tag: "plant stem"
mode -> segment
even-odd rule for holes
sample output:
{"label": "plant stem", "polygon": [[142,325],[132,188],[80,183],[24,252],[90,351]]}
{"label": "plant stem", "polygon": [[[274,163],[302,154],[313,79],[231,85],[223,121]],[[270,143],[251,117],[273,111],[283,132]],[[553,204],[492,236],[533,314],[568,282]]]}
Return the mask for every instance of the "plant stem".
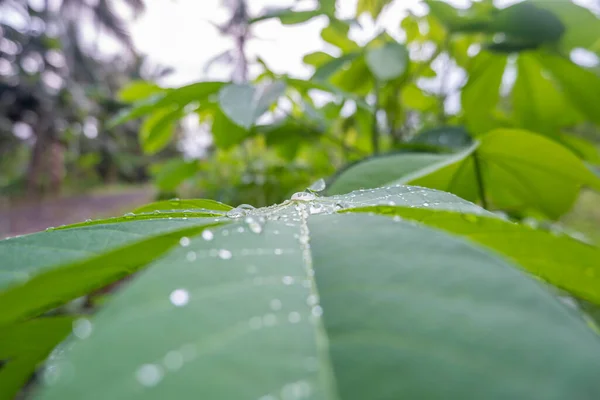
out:
{"label": "plant stem", "polygon": [[477,151],[474,151],[472,156],[474,161],[475,173],[478,189],[478,191],[481,202],[482,207],[487,210],[488,206],[487,200],[485,194],[485,189],[483,177],[481,168],[481,164],[478,156]]}
{"label": "plant stem", "polygon": [[379,141],[380,137],[379,127],[377,117],[379,109],[379,95],[380,97],[379,88],[379,84],[378,80],[375,80],[374,85],[374,92],[375,100],[373,116],[372,131],[372,140],[373,154],[378,154],[380,150],[380,145]]}

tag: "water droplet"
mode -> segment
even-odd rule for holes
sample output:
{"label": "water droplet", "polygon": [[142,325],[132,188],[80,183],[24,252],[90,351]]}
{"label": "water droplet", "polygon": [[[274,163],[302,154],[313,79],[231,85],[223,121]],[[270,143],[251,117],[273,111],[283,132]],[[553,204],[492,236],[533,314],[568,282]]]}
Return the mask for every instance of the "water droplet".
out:
{"label": "water droplet", "polygon": [[177,351],[169,351],[165,356],[163,362],[167,369],[175,371],[175,370],[179,370],[183,365],[184,361],[183,355],[181,352]]}
{"label": "water droplet", "polygon": [[282,279],[283,284],[286,285],[292,285],[294,282],[294,278],[291,276],[284,276]]}
{"label": "water droplet", "polygon": [[128,213],[124,214],[125,219],[131,219],[135,217],[135,214],[130,212],[131,213]]}
{"label": "water droplet", "polygon": [[263,228],[262,224],[258,221],[255,219],[251,217],[246,217],[245,222],[248,226],[249,229],[254,233],[259,234],[262,232]]}
{"label": "water droplet", "polygon": [[281,309],[282,307],[282,302],[278,299],[272,299],[270,303],[270,308],[275,311],[277,311]]}
{"label": "water droplet", "polygon": [[319,214],[324,212],[325,211],[325,207],[320,203],[311,203],[309,209],[310,214]]}
{"label": "water droplet", "polygon": [[93,328],[91,321],[86,318],[79,318],[73,322],[72,327],[73,334],[80,339],[86,339],[91,335]]}
{"label": "water droplet", "polygon": [[275,314],[266,314],[263,318],[263,324],[266,326],[272,326],[276,324],[277,320]]}
{"label": "water droplet", "polygon": [[279,248],[275,248],[277,249],[274,249],[274,254],[277,255],[281,255],[283,254],[283,250]]}
{"label": "water droplet", "polygon": [[163,373],[162,369],[158,366],[154,364],[143,364],[136,372],[136,377],[139,383],[141,383],[143,386],[152,387],[156,385],[160,382],[163,377]]}
{"label": "water droplet", "polygon": [[238,233],[243,233],[245,231],[244,227],[238,227],[237,230]]}
{"label": "water droplet", "polygon": [[232,252],[226,249],[220,249],[218,252],[218,257],[224,260],[228,260],[232,258]]}
{"label": "water droplet", "polygon": [[389,201],[388,200],[387,205],[391,206],[395,206],[397,204],[393,201]]}
{"label": "water droplet", "polygon": [[201,235],[204,240],[209,241],[213,240],[214,236],[213,232],[209,230],[204,230]]}
{"label": "water droplet", "polygon": [[181,204],[181,200],[178,198],[173,198],[168,201],[170,205],[175,206],[179,206]]}
{"label": "water droplet", "polygon": [[186,247],[190,245],[190,241],[191,242],[189,238],[184,236],[180,240],[180,244],[182,247]]}
{"label": "water droplet", "polygon": [[189,301],[189,293],[187,290],[183,289],[177,289],[172,292],[171,293],[169,297],[172,304],[178,307],[185,306]]}
{"label": "water droplet", "polygon": [[255,208],[254,206],[247,204],[242,204],[236,207],[239,209],[246,210],[254,210]]}
{"label": "water droplet", "polygon": [[424,207],[429,207],[429,203],[425,202],[421,205]]}
{"label": "water droplet", "polygon": [[301,318],[301,314],[298,312],[293,311],[295,312],[290,312],[288,315],[288,320],[289,322],[294,324],[300,322]]}
{"label": "water droplet", "polygon": [[306,301],[309,306],[314,306],[318,304],[319,300],[318,296],[313,294],[312,294],[308,296]]}
{"label": "water droplet", "polygon": [[92,222],[92,219],[86,219],[85,222]]}
{"label": "water droplet", "polygon": [[52,231],[53,231],[57,228],[53,227],[49,227],[45,229],[45,231],[49,232]]}
{"label": "water droplet", "polygon": [[246,210],[238,208],[234,208],[234,209],[228,211],[226,214],[227,217],[233,219],[237,219],[242,217],[245,216],[246,212]]}
{"label": "water droplet", "polygon": [[186,257],[187,261],[192,262],[196,260],[197,258],[197,254],[193,251],[189,251],[186,255]]}
{"label": "water droplet", "polygon": [[325,180],[321,178],[309,186],[308,190],[311,191],[316,192],[320,192],[326,189],[326,184]]}
{"label": "water droplet", "polygon": [[303,235],[298,238],[298,239],[301,244],[305,245],[309,243],[309,236],[307,235]]}
{"label": "water droplet", "polygon": [[308,192],[297,192],[292,195],[291,200],[298,201],[311,201],[315,199],[316,195],[312,193]]}
{"label": "water droplet", "polygon": [[323,311],[322,307],[317,305],[312,308],[311,313],[314,317],[321,317],[323,313]]}
{"label": "water droplet", "polygon": [[256,330],[261,328],[262,326],[262,318],[258,317],[252,317],[249,321],[249,325],[250,329]]}

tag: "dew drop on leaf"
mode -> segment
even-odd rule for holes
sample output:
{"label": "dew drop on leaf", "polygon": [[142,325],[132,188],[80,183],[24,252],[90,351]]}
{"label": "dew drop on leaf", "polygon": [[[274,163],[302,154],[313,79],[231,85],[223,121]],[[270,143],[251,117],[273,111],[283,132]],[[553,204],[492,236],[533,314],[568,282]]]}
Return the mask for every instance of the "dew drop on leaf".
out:
{"label": "dew drop on leaf", "polygon": [[311,313],[314,317],[321,317],[323,313],[323,311],[322,307],[317,305],[312,308]]}
{"label": "dew drop on leaf", "polygon": [[73,322],[72,327],[73,334],[80,339],[86,339],[91,335],[93,328],[92,324],[90,320],[86,318],[79,318]]}
{"label": "dew drop on leaf", "polygon": [[325,180],[321,178],[309,186],[308,190],[310,191],[317,192],[321,192],[326,189],[326,184]]}
{"label": "dew drop on leaf", "polygon": [[189,251],[186,255],[186,259],[190,262],[192,262],[196,260],[197,258],[197,254],[193,251]]}
{"label": "dew drop on leaf", "polygon": [[283,250],[279,248],[275,248],[277,249],[274,249],[274,253],[275,255],[279,255],[283,254]]}
{"label": "dew drop on leaf", "polygon": [[228,211],[226,214],[227,217],[233,219],[238,219],[246,215],[246,210],[242,209],[238,207]]}
{"label": "dew drop on leaf", "polygon": [[183,366],[184,361],[183,354],[179,351],[169,351],[165,356],[163,361],[166,368],[173,371],[178,370]]}
{"label": "dew drop on leaf", "polygon": [[232,258],[232,252],[226,249],[220,249],[218,252],[218,257],[224,260],[228,260]]}
{"label": "dew drop on leaf", "polygon": [[311,201],[315,199],[316,195],[312,193],[308,192],[297,192],[292,195],[291,200],[296,201]]}
{"label": "dew drop on leaf", "polygon": [[267,314],[263,317],[263,321],[262,321],[265,326],[272,326],[276,324],[277,323],[277,319],[275,315],[276,314]]}
{"label": "dew drop on leaf", "polygon": [[143,386],[150,387],[156,386],[161,380],[163,376],[163,371],[158,365],[154,364],[143,364],[136,372],[136,377],[139,383],[141,383]]}
{"label": "dew drop on leaf", "polygon": [[254,206],[247,204],[242,204],[236,207],[239,209],[244,210],[254,210],[255,208]]}
{"label": "dew drop on leaf", "polygon": [[189,238],[184,236],[184,237],[181,238],[179,242],[182,247],[186,247],[190,245],[190,241],[191,242]]}
{"label": "dew drop on leaf", "polygon": [[189,293],[187,290],[183,289],[177,289],[170,293],[169,298],[172,304],[178,307],[185,306],[189,301]]}
{"label": "dew drop on leaf", "polygon": [[248,226],[251,232],[258,234],[262,233],[263,227],[263,226],[259,221],[252,217],[246,217],[245,222]]}
{"label": "dew drop on leaf", "polygon": [[294,324],[300,322],[301,318],[301,316],[299,312],[297,312],[293,311],[295,312],[290,312],[288,315],[288,320],[289,322]]}
{"label": "dew drop on leaf", "polygon": [[283,284],[286,285],[292,285],[294,281],[294,278],[291,276],[284,276],[282,279]]}
{"label": "dew drop on leaf", "polygon": [[258,317],[252,317],[249,322],[249,325],[250,329],[256,330],[261,328],[262,326],[262,318]]}
{"label": "dew drop on leaf", "polygon": [[272,299],[270,303],[270,308],[275,311],[277,311],[281,309],[282,307],[282,302],[278,299]]}
{"label": "dew drop on leaf", "polygon": [[214,236],[213,232],[209,230],[204,230],[202,233],[202,238],[207,241],[209,241],[213,240]]}

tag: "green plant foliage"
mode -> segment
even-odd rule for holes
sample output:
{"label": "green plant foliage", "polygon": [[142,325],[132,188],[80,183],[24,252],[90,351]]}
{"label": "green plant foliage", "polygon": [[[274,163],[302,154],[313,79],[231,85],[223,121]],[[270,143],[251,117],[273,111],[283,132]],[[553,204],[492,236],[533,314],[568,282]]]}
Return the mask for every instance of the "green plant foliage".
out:
{"label": "green plant foliage", "polygon": [[0,359],[8,361],[0,370],[0,400],[7,400],[13,399],[23,385],[25,385],[39,364],[43,362],[58,342],[62,341],[71,331],[74,318],[69,316],[39,318],[16,324],[0,330]]}
{"label": "green plant foliage", "polygon": [[342,21],[331,20],[329,25],[321,31],[321,37],[324,41],[340,49],[344,53],[351,53],[360,50],[360,46],[348,37],[349,30],[350,26]]}
{"label": "green plant foliage", "polygon": [[476,215],[446,211],[390,206],[377,206],[349,210],[353,212],[374,212],[381,215],[396,216],[412,220],[462,236],[496,251],[508,257],[532,274],[541,278],[551,284],[596,304],[600,304],[600,266],[597,261],[600,257],[600,249],[567,236],[534,229],[526,225],[514,223],[489,215]]}
{"label": "green plant foliage", "polygon": [[219,95],[219,104],[224,114],[232,121],[239,126],[248,130],[256,123],[257,119],[265,113],[277,100],[283,93],[286,85],[282,82],[274,82],[265,85],[257,86],[253,86],[245,84],[231,84],[223,88]]}
{"label": "green plant foliage", "polygon": [[164,91],[164,89],[152,82],[140,80],[131,82],[120,90],[118,94],[118,98],[122,101],[127,102],[135,102]]}
{"label": "green plant foliage", "polygon": [[392,2],[392,0],[358,0],[357,5],[356,11],[356,15],[358,16],[364,13],[369,13],[374,20],[380,15],[384,8]]}
{"label": "green plant foliage", "polygon": [[540,56],[540,61],[544,67],[548,69],[556,79],[565,95],[569,98],[570,102],[591,121],[600,124],[600,115],[597,111],[596,104],[600,103],[600,78],[596,74],[573,63],[569,60],[558,55],[543,52]]}
{"label": "green plant foliage", "polygon": [[345,54],[338,58],[334,58],[329,61],[325,62],[317,67],[314,74],[313,73],[312,79],[321,80],[326,80],[339,70],[344,67],[348,65],[360,55],[361,54],[356,52]]}
{"label": "green plant foliage", "polygon": [[[476,219],[488,212],[449,194],[421,188],[398,186],[321,198],[309,192],[297,193],[289,202],[263,209],[235,208],[207,231],[206,219],[184,220],[195,233],[172,230],[165,235],[180,242],[172,250],[154,248],[154,262],[141,248],[132,253],[129,245],[115,250],[137,256],[148,269],[114,297],[90,320],[86,334],[73,336],[45,368],[55,374],[37,393],[40,399],[81,398],[228,398],[286,396],[291,393],[308,398],[380,399],[387,398],[522,398],[535,399],[586,398],[600,392],[596,371],[600,366],[600,341],[575,310],[565,307],[550,291],[503,259],[475,244],[421,225],[377,215],[388,208],[372,208],[373,214],[340,214],[335,211],[371,206],[399,205],[405,209],[447,210],[470,214]],[[43,286],[43,273],[30,281],[40,284],[31,302],[40,298],[66,300],[67,293],[55,294],[67,287],[72,298],[82,294],[72,287],[94,287],[107,281],[102,272],[93,280],[91,271],[103,271],[120,265],[95,257],[76,268],[57,264],[44,273],[52,275],[51,285]],[[1,293],[0,304],[12,317],[1,316],[5,325],[18,315],[29,315],[19,303],[6,308],[7,293],[26,288],[29,283]],[[85,238],[81,227],[38,234],[35,248],[66,232]],[[184,221],[163,219],[156,221],[132,221],[127,224],[164,222],[181,226]],[[134,246],[156,238],[145,231]],[[27,238],[6,240],[12,246]],[[431,385],[431,375],[444,385]],[[442,213],[441,222],[450,214]]]}
{"label": "green plant foliage", "polygon": [[528,43],[538,44],[546,42],[555,42],[559,40],[565,31],[565,27],[557,16],[552,12],[539,7],[535,4],[531,2],[521,2],[498,11],[495,15],[488,28],[492,32],[500,32]]}
{"label": "green plant foliage", "polygon": [[[379,174],[390,180],[385,183],[405,183],[434,188],[454,193],[466,199],[474,201],[481,200],[482,191],[493,207],[504,210],[529,211],[540,213],[547,217],[555,219],[567,212],[573,204],[582,186],[590,186],[600,191],[600,182],[571,151],[539,135],[519,130],[495,130],[480,137],[479,142],[470,148],[457,154],[445,155],[428,155],[432,164],[421,163],[415,155],[398,154],[394,156],[384,156],[385,162],[380,163],[368,160],[341,173],[337,178],[340,186],[334,181],[331,186],[333,190],[347,190],[372,187],[369,180]],[[388,168],[393,162],[398,173],[395,179],[390,179]],[[479,187],[478,169],[482,179],[483,188]],[[375,186],[384,183],[378,181]],[[477,167],[475,156],[479,163]],[[553,193],[552,197],[546,194]]]}
{"label": "green plant foliage", "polygon": [[160,190],[164,192],[171,192],[177,188],[184,181],[192,177],[198,172],[199,168],[198,162],[194,160],[189,161],[178,158],[172,159],[163,164],[158,166],[154,175],[154,179],[155,183]]}
{"label": "green plant foliage", "polygon": [[461,99],[462,109],[467,127],[473,134],[478,135],[498,126],[492,118],[492,111],[498,102],[500,95],[500,86],[506,63],[506,56],[493,54],[482,52],[472,60],[472,68],[469,72],[469,79],[461,94]]}
{"label": "green plant foliage", "polygon": [[394,42],[390,42],[378,47],[369,48],[366,53],[366,62],[369,68],[378,81],[385,82],[395,79],[407,72],[409,60],[408,51],[404,46]]}
{"label": "green plant foliage", "polygon": [[460,150],[468,147],[473,144],[473,140],[467,132],[462,126],[443,126],[426,130],[419,133],[407,143],[414,144],[421,144],[433,147],[439,149],[445,149]]}
{"label": "green plant foliage", "polygon": [[166,201],[161,201],[149,204],[138,208],[133,211],[135,214],[159,211],[188,210],[193,210],[191,209],[199,210],[228,211],[234,208],[233,207],[214,200],[203,199],[199,200],[187,199],[173,199]]}
{"label": "green plant foliage", "polygon": [[141,128],[139,137],[143,151],[148,154],[154,154],[163,149],[170,143],[173,137],[177,121],[182,117],[181,109],[175,108],[177,109],[163,109],[154,113],[144,121]]}

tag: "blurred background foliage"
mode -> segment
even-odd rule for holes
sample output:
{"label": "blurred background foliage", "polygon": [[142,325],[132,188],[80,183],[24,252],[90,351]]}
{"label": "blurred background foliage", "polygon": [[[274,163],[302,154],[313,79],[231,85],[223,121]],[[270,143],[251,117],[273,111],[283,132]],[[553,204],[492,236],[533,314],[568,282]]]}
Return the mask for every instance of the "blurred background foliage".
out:
{"label": "blurred background foliage", "polygon": [[[348,33],[362,29],[360,21],[395,17],[387,14],[394,0],[358,0],[354,18],[339,19],[335,0],[297,1],[294,7],[271,9],[252,15],[245,0],[226,0],[229,19],[217,27],[220,34],[230,37],[233,45],[213,58],[206,68],[229,68],[230,80],[197,82],[181,87],[161,87],[155,82],[171,70],[150,64],[135,51],[113,0],[44,2],[46,6],[34,8],[25,1],[1,0],[0,8],[23,16],[27,30],[2,21],[0,58],[0,186],[4,192],[38,194],[117,181],[140,182],[150,179],[162,197],[206,197],[232,204],[270,205],[326,176],[330,194],[392,183],[409,183],[448,191],[519,220],[544,221],[550,225],[572,210],[579,198],[584,210],[566,216],[571,225],[597,235],[589,226],[600,219],[597,195],[581,188],[599,190],[600,21],[593,3],[585,7],[570,1],[531,0],[498,4],[489,0],[474,1],[460,7],[453,2],[425,0],[424,12],[398,16],[395,30],[382,29],[359,43]],[[304,56],[304,63],[314,71],[308,80],[275,72],[259,57],[249,57],[247,48],[255,27],[269,20],[303,30],[302,24],[316,18],[328,21],[320,35],[327,48]],[[96,30],[111,34],[124,49],[117,59],[100,58],[92,43],[83,40],[78,23],[83,12],[91,16]],[[139,0],[121,1],[137,13],[143,12],[144,3]],[[201,147],[188,145],[189,135],[196,138]]]}

